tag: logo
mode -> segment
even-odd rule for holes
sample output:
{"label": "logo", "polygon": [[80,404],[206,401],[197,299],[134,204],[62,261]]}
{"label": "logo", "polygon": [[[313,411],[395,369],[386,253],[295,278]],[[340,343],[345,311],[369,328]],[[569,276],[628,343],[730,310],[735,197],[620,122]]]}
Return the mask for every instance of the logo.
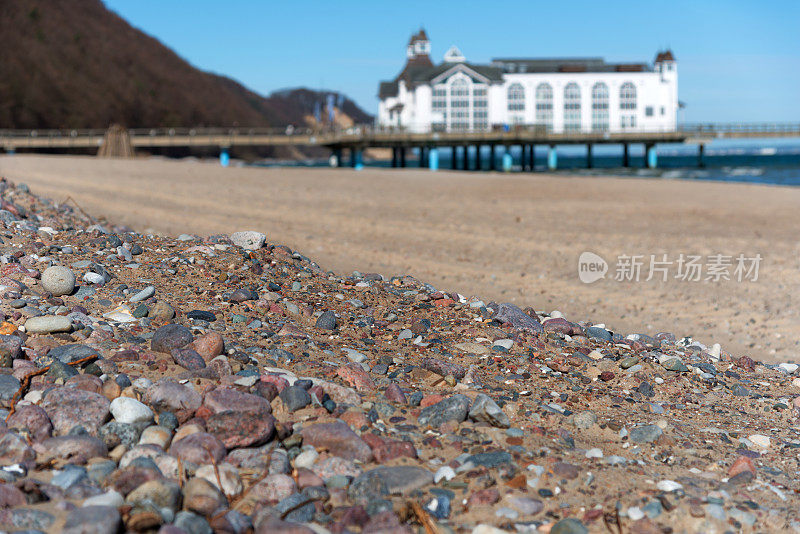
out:
{"label": "logo", "polygon": [[608,263],[601,257],[594,253],[586,251],[581,254],[578,261],[578,276],[582,283],[589,284],[593,283],[605,277],[608,270]]}

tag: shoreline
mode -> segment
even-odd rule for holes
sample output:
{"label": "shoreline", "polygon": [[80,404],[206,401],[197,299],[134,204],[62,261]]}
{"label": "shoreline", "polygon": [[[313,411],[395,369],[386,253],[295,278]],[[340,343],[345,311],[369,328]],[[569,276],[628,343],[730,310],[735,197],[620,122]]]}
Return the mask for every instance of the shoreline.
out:
{"label": "shoreline", "polygon": [[[357,270],[379,272],[387,276],[409,274],[445,290],[511,302],[549,312],[556,309],[572,320],[608,321],[607,326],[626,334],[670,330],[679,336],[688,335],[709,346],[719,342],[725,352],[771,361],[794,360],[800,337],[800,322],[790,297],[800,284],[793,218],[800,190],[745,183],[531,173],[486,173],[364,168],[360,173],[348,169],[251,167],[237,168],[158,159],[136,160],[103,160],[87,157],[17,155],[0,158],[0,174],[60,202],[68,195],[92,215],[101,215],[139,231],[149,229],[168,234],[192,233],[206,235],[251,228],[313,257],[325,268],[344,274]],[[606,258],[613,275],[612,257],[634,254],[743,254],[764,256],[760,280],[749,284],[669,281],[665,283],[599,281],[589,285],[579,282],[576,259],[586,250]],[[220,177],[236,187],[220,188]]]}

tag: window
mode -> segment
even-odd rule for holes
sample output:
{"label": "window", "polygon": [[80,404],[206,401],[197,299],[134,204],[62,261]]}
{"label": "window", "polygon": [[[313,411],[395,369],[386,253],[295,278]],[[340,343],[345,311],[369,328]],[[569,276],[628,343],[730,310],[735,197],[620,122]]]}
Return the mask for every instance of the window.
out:
{"label": "window", "polygon": [[622,113],[621,118],[621,125],[622,129],[633,128],[636,126],[636,118],[637,98],[635,86],[630,82],[625,82],[620,88],[620,109]]}
{"label": "window", "polygon": [[536,124],[544,125],[548,130],[552,128],[553,120],[553,94],[552,87],[547,83],[542,83],[537,86],[535,96],[535,108],[536,112],[535,121]]}
{"label": "window", "polygon": [[507,94],[508,106],[508,111],[524,111],[525,107],[525,100],[524,89],[522,85],[518,83],[515,83],[509,86]]}
{"label": "window", "polygon": [[634,85],[630,82],[626,82],[621,86],[620,91],[620,110],[636,110],[636,89]]}
{"label": "window", "polygon": [[440,111],[446,108],[446,87],[437,87],[433,89],[432,96],[432,109],[435,111]]}
{"label": "window", "polygon": [[449,115],[450,121],[450,129],[459,131],[470,130],[470,115],[469,111],[470,99],[470,92],[469,83],[464,78],[460,78],[452,82],[450,89],[450,111]]}
{"label": "window", "polygon": [[601,82],[597,82],[592,89],[592,129],[595,131],[607,131],[609,126],[609,93],[607,85]]}
{"label": "window", "polygon": [[473,87],[473,100],[472,104],[473,108],[473,129],[478,130],[484,130],[488,128],[488,108],[487,89],[485,85],[481,84],[475,84]]}
{"label": "window", "polygon": [[579,131],[581,128],[581,100],[580,87],[573,82],[564,87],[564,131]]}
{"label": "window", "polygon": [[647,106],[645,109],[645,115],[648,117],[652,117],[653,115],[653,107],[651,106]]}
{"label": "window", "polygon": [[665,107],[663,106],[661,106],[660,111],[661,116],[664,116],[665,114]]}

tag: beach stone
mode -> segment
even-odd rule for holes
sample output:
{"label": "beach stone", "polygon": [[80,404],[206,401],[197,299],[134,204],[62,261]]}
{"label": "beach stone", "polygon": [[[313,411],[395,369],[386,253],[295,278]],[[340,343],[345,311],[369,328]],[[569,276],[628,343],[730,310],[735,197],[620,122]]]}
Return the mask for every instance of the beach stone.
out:
{"label": "beach stone", "polygon": [[150,285],[141,290],[131,297],[130,296],[129,302],[133,303],[142,301],[147,299],[155,295],[156,290],[154,286]]}
{"label": "beach stone", "polygon": [[24,438],[12,432],[8,432],[0,437],[0,465],[10,465],[29,462],[35,460],[36,454],[33,449],[29,446]]}
{"label": "beach stone", "polygon": [[400,457],[417,458],[417,451],[413,443],[408,441],[402,441],[385,438],[369,433],[364,433],[360,438],[370,446],[376,463],[385,463]]}
{"label": "beach stone", "polygon": [[204,516],[209,516],[217,510],[228,504],[225,497],[218,488],[203,478],[193,477],[184,485],[182,492],[183,494],[183,508]]}
{"label": "beach stone", "polygon": [[238,231],[240,232],[235,232],[230,235],[230,239],[234,244],[247,250],[255,250],[259,249],[264,245],[266,238],[265,234],[253,231]]}
{"label": "beach stone", "polygon": [[176,314],[175,310],[169,303],[162,301],[158,301],[149,309],[147,317],[160,322],[164,322],[172,320]]}
{"label": "beach stone", "polygon": [[171,353],[172,349],[180,348],[185,346],[193,341],[193,336],[190,330],[182,325],[174,324],[168,324],[158,328],[154,333],[151,342],[151,350],[158,352]]}
{"label": "beach stone", "polygon": [[163,526],[159,534],[212,534],[212,530],[207,520],[200,516],[188,511],[184,510],[177,513],[173,524],[178,532],[165,533]]}
{"label": "beach stone", "polygon": [[391,383],[386,389],[384,393],[384,397],[391,402],[395,402],[403,405],[408,404],[407,399],[400,386],[395,383]]}
{"label": "beach stone", "polygon": [[[200,468],[196,471],[195,476],[205,479],[217,488],[222,490],[227,496],[231,497],[239,495],[243,489],[242,482],[237,468],[229,463],[222,463],[217,466],[216,471],[213,465],[206,465]],[[221,489],[219,485],[220,480],[222,484]],[[217,478],[217,473],[219,473],[219,481]]]}
{"label": "beach stone", "polygon": [[62,345],[54,348],[48,352],[47,357],[61,362],[67,364],[90,357],[100,357],[100,353],[94,348],[87,345],[72,343],[73,344]]}
{"label": "beach stone", "polygon": [[198,353],[206,363],[210,362],[214,358],[222,354],[224,350],[224,339],[220,333],[211,331],[196,338],[189,346],[192,349]]}
{"label": "beach stone", "polygon": [[0,374],[0,401],[5,404],[9,402],[19,390],[22,382],[12,375]]}
{"label": "beach stone", "polygon": [[467,417],[470,405],[469,399],[465,395],[457,394],[424,408],[420,413],[418,419],[418,423],[423,426],[430,426],[436,428],[445,423],[451,421],[458,423],[463,422]]}
{"label": "beach stone", "polygon": [[199,465],[204,464],[209,464],[213,462],[220,463],[224,458],[226,454],[226,449],[223,443],[212,434],[204,432],[197,432],[187,436],[182,439],[173,442],[168,452],[171,455],[184,461],[191,462]]}
{"label": "beach stone", "polygon": [[14,413],[7,419],[7,425],[9,429],[19,431],[25,431],[35,441],[39,442],[51,437],[53,429],[53,425],[44,409],[37,405],[30,404],[17,407]]}
{"label": "beach stone", "polygon": [[41,276],[41,284],[44,290],[50,293],[54,296],[70,295],[74,290],[76,282],[76,277],[72,270],[64,266],[52,266],[45,269]]}
{"label": "beach stone", "polygon": [[154,415],[151,409],[146,405],[132,398],[126,397],[118,397],[111,402],[109,408],[112,415],[117,422],[129,424],[145,423],[153,420]]}
{"label": "beach stone", "polygon": [[231,388],[219,387],[206,393],[202,406],[209,414],[206,418],[207,431],[222,441],[227,448],[245,447],[265,442],[273,433],[275,426],[275,421],[271,414],[271,406],[263,397],[238,391]]}
{"label": "beach stone", "polygon": [[35,534],[48,531],[56,519],[54,515],[43,510],[28,508],[19,508],[0,512],[0,524],[12,526],[14,531],[26,531]]}
{"label": "beach stone", "polygon": [[356,478],[351,484],[348,493],[353,501],[363,504],[378,496],[397,495],[406,495],[433,482],[433,473],[423,468],[414,466],[381,466],[366,472]]}
{"label": "beach stone", "polygon": [[358,435],[354,433],[346,423],[339,421],[331,423],[321,423],[310,425],[302,430],[303,443],[315,447],[326,448],[332,454],[350,460],[358,460],[362,462],[368,462],[372,457],[371,448]]}
{"label": "beach stone", "polygon": [[53,424],[56,434],[66,434],[75,426],[80,425],[92,434],[96,435],[99,428],[105,421],[109,414],[110,402],[103,395],[71,387],[57,387],[47,392],[41,404]]}
{"label": "beach stone", "polygon": [[578,428],[583,430],[588,429],[595,425],[597,421],[597,416],[594,412],[590,411],[583,411],[576,414],[573,418],[573,422],[574,426]]}
{"label": "beach stone", "polygon": [[86,435],[68,435],[52,437],[42,442],[42,446],[47,452],[46,456],[50,458],[57,458],[71,461],[73,463],[86,463],[90,458],[99,457],[105,457],[108,453],[107,448],[101,440],[95,437]]}
{"label": "beach stone", "polygon": [[192,348],[186,347],[176,348],[171,350],[171,356],[176,364],[188,370],[192,371],[206,368],[206,362],[200,354]]}
{"label": "beach stone", "polygon": [[121,517],[116,507],[108,506],[85,506],[71,511],[67,516],[62,532],[66,534],[114,534],[118,532],[121,526]]}
{"label": "beach stone", "polygon": [[591,339],[595,339],[606,342],[612,342],[612,335],[609,331],[604,328],[598,327],[588,327],[586,330],[586,335]]}
{"label": "beach stone", "polygon": [[4,509],[27,504],[27,500],[24,493],[14,486],[10,484],[0,484],[0,509]]}
{"label": "beach stone", "polygon": [[228,300],[234,303],[240,303],[252,300],[258,300],[258,294],[254,291],[244,288],[239,288],[233,292],[230,296]]}
{"label": "beach stone", "polygon": [[510,428],[510,421],[508,417],[490,397],[484,394],[477,394],[469,411],[469,418],[475,421],[487,422],[493,426],[501,428]]}
{"label": "beach stone", "polygon": [[169,412],[175,415],[179,423],[183,423],[193,416],[197,409],[201,406],[202,398],[193,388],[181,384],[170,378],[163,378],[151,386],[145,393],[144,399],[154,412],[158,413]]}
{"label": "beach stone", "polygon": [[509,303],[504,303],[499,305],[493,319],[503,323],[507,323],[517,329],[535,333],[542,332],[543,328],[537,319],[533,318],[518,307]]}
{"label": "beach stone", "polygon": [[367,392],[374,391],[376,387],[373,380],[360,364],[356,363],[352,363],[341,367],[337,371],[337,375],[343,379],[347,383],[358,391],[365,391]]}
{"label": "beach stone", "polygon": [[284,404],[289,411],[293,412],[308,406],[311,402],[311,397],[305,389],[298,386],[291,386],[284,389],[279,395]]}
{"label": "beach stone", "polygon": [[579,519],[571,518],[567,518],[559,521],[550,529],[550,534],[588,534],[588,530]]}
{"label": "beach stone", "polygon": [[527,497],[513,496],[506,498],[510,506],[524,515],[535,515],[539,513],[544,509],[544,505],[542,501]]}
{"label": "beach stone", "polygon": [[0,335],[0,367],[4,367],[8,368],[12,367],[13,360],[21,358],[23,356],[22,347],[22,341],[20,337],[13,335]]}
{"label": "beach stone", "polygon": [[99,428],[98,436],[110,451],[121,444],[127,447],[135,446],[140,438],[140,432],[137,428],[130,424],[122,423],[116,421],[112,421]]}
{"label": "beach stone", "polygon": [[460,365],[432,358],[425,358],[421,364],[422,368],[444,377],[449,375],[458,380],[462,379],[466,374],[466,369]]}
{"label": "beach stone", "polygon": [[131,492],[127,496],[125,500],[131,505],[135,505],[149,501],[161,508],[167,508],[171,510],[176,510],[179,506],[181,495],[181,489],[179,485],[176,481],[167,479],[155,479],[144,482]]}
{"label": "beach stone", "polygon": [[632,428],[629,433],[629,438],[631,442],[638,443],[649,443],[657,440],[663,433],[662,429],[656,425],[646,425]]}
{"label": "beach stone", "polygon": [[471,455],[466,458],[465,462],[469,462],[477,466],[481,466],[489,468],[495,468],[501,465],[513,463],[513,458],[509,452],[505,451],[493,451],[489,452],[479,453]]}
{"label": "beach stone", "polygon": [[70,318],[65,316],[43,315],[42,316],[30,317],[25,323],[25,330],[29,333],[45,333],[68,332],[72,329],[72,322]]}
{"label": "beach stone", "polygon": [[335,313],[329,310],[323,312],[317,319],[316,323],[316,327],[320,329],[332,331],[336,329],[337,325],[337,321]]}
{"label": "beach stone", "polygon": [[196,310],[188,311],[186,315],[189,319],[199,320],[208,322],[212,322],[216,321],[217,317],[214,313],[210,311]]}

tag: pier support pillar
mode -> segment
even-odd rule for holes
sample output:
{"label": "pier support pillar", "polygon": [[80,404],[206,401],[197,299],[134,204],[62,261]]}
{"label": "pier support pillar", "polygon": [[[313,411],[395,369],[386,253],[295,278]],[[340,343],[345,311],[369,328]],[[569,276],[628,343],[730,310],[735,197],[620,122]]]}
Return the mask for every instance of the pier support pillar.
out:
{"label": "pier support pillar", "polygon": [[705,165],[704,160],[704,145],[705,144],[701,143],[698,146],[698,155],[697,166],[702,169]]}
{"label": "pier support pillar", "polygon": [[457,167],[457,147],[452,145],[451,150],[451,169],[456,171]]}
{"label": "pier support pillar", "polygon": [[425,151],[425,147],[420,145],[419,150],[419,166],[420,168],[424,168],[426,164]]}
{"label": "pier support pillar", "polygon": [[395,169],[398,165],[398,148],[393,146],[392,151],[392,156],[391,167]]}
{"label": "pier support pillar", "polygon": [[482,169],[481,146],[479,143],[475,148],[475,156],[476,166],[475,170],[477,171],[481,171]]}
{"label": "pier support pillar", "polygon": [[356,151],[355,147],[350,147],[349,152],[350,165],[351,169],[356,167]]}
{"label": "pier support pillar", "polygon": [[623,143],[623,159],[622,166],[625,168],[630,167],[629,148],[629,147],[628,143]]}
{"label": "pier support pillar", "polygon": [[502,170],[505,172],[509,172],[513,165],[513,157],[510,151],[510,147],[505,145],[504,152],[502,158]]}
{"label": "pier support pillar", "polygon": [[529,168],[530,172],[534,172],[535,170],[535,145],[531,143],[530,147],[529,156],[530,157]]}
{"label": "pier support pillar", "polygon": [[329,160],[331,166],[337,168],[341,166],[342,152],[341,148],[334,148],[332,152],[331,158]]}
{"label": "pier support pillar", "polygon": [[547,166],[549,170],[557,170],[557,154],[555,145],[551,145],[548,150],[547,162]]}
{"label": "pier support pillar", "polygon": [[406,147],[403,146],[399,148],[399,165],[402,169],[406,167]]}
{"label": "pier support pillar", "polygon": [[522,143],[521,147],[521,157],[520,161],[521,171],[526,171],[528,167],[528,145]]}
{"label": "pier support pillar", "polygon": [[428,154],[428,166],[431,171],[437,171],[439,167],[439,158],[438,149],[435,147],[430,147]]}
{"label": "pier support pillar", "polygon": [[221,148],[221,149],[219,158],[221,166],[226,167],[228,166],[230,161],[229,150],[227,147]]}
{"label": "pier support pillar", "polygon": [[495,145],[491,143],[490,147],[489,162],[489,170],[491,171],[495,171],[496,169],[496,162]]}
{"label": "pier support pillar", "polygon": [[649,144],[645,146],[646,150],[646,155],[647,167],[651,169],[657,168],[657,155],[656,150],[654,144]]}
{"label": "pier support pillar", "polygon": [[589,169],[593,168],[593,146],[591,143],[587,144],[587,168]]}

